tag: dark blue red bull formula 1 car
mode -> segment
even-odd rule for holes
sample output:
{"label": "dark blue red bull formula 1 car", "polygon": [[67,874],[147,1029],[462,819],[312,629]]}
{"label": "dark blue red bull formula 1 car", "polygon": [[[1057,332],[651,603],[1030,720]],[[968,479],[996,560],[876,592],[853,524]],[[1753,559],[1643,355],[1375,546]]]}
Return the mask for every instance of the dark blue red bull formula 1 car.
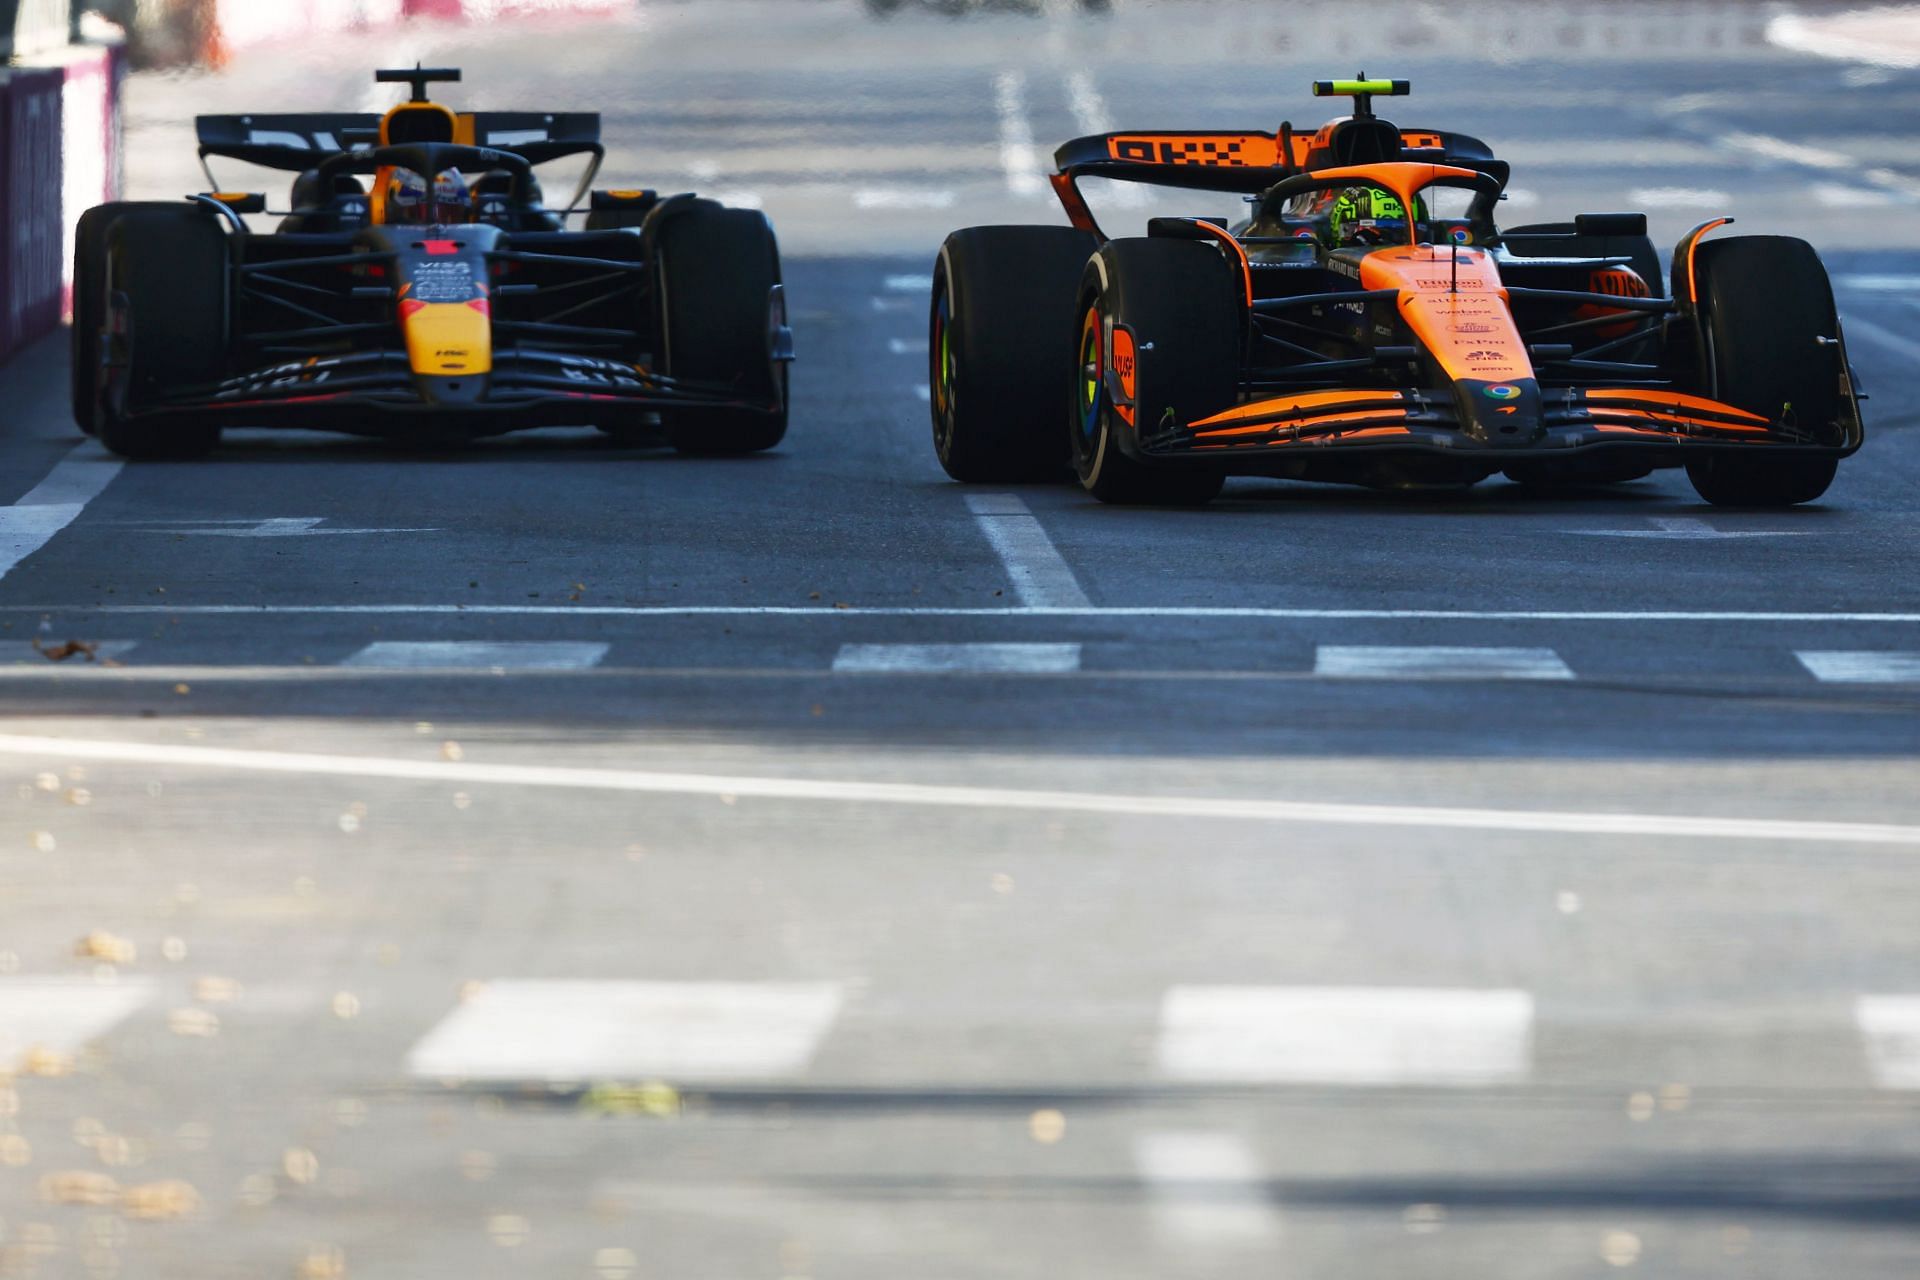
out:
{"label": "dark blue red bull formula 1 car", "polygon": [[[201,158],[222,157],[296,173],[291,206],[270,233],[254,233],[246,217],[268,213],[264,195],[209,193],[174,203],[116,203],[89,210],[78,224],[72,402],[79,427],[130,458],[203,455],[229,426],[302,426],[373,435],[457,438],[550,424],[595,425],[617,436],[664,432],[682,450],[733,454],[772,447],[787,429],[787,365],[792,355],[776,240],[765,216],[691,196],[590,189],[604,155],[595,114],[459,113],[427,98],[427,86],[460,73],[420,69],[378,72],[380,82],[412,85],[412,97],[381,116],[315,114],[201,117]],[[572,206],[548,209],[534,168],[574,156],[589,166]],[[583,229],[568,229],[567,218],[591,191]]]}

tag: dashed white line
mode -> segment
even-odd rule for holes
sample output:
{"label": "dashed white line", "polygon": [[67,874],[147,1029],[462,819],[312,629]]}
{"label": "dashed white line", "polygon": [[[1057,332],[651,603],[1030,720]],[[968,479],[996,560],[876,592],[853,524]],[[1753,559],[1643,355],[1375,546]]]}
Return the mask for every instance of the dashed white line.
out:
{"label": "dashed white line", "polygon": [[1844,330],[1848,337],[1865,337],[1872,343],[1907,359],[1920,361],[1920,342],[1856,316],[1849,316],[1844,323]]}
{"label": "dashed white line", "polygon": [[1222,797],[1152,796],[1131,792],[1070,792],[825,779],[719,775],[231,749],[149,742],[0,734],[0,754],[54,763],[78,760],[146,764],[284,775],[499,785],[623,794],[679,795],[1009,811],[1068,812],[1124,816],[1429,829],[1527,832],[1626,838],[1642,848],[1646,837],[1826,843],[1920,849],[1920,825],[1657,814],[1350,804]]}
{"label": "dashed white line", "polygon": [[1855,1020],[1863,1042],[1872,1076],[1879,1087],[1892,1090],[1920,1090],[1920,995],[1875,995],[1858,997],[1855,1002]]}
{"label": "dashed white line", "polygon": [[857,209],[874,211],[893,210],[939,210],[951,208],[956,203],[957,194],[949,189],[897,188],[872,188],[857,190],[853,195],[853,203]]}
{"label": "dashed white line", "polygon": [[1026,78],[1020,71],[1001,71],[995,78],[995,103],[999,121],[1000,158],[1008,191],[1017,196],[1027,197],[1043,194],[1046,188],[1025,100]]}
{"label": "dashed white line", "polygon": [[1920,274],[1884,273],[1856,273],[1836,275],[1833,282],[1839,289],[1866,292],[1887,292],[1901,294],[1912,294],[1920,291]]}
{"label": "dashed white line", "polygon": [[1394,988],[1183,986],[1170,989],[1163,1000],[1157,1055],[1161,1074],[1178,1080],[1274,1084],[1475,1086],[1526,1081],[1531,1072],[1533,1001],[1522,991]]}
{"label": "dashed white line", "polygon": [[1815,530],[1720,530],[1706,520],[1695,517],[1649,517],[1653,529],[1568,529],[1560,532],[1584,536],[1663,540],[1724,540],[1802,536],[1811,535]]}
{"label": "dashed white line", "polygon": [[1796,651],[1796,658],[1815,678],[1823,682],[1868,684],[1889,683],[1920,683],[1920,651],[1813,651]]}
{"label": "dashed white line", "polygon": [[1726,191],[1706,188],[1661,187],[1635,189],[1629,192],[1627,199],[1629,205],[1648,208],[1701,209],[1721,208],[1730,203],[1732,198]]}
{"label": "dashed white line", "polygon": [[150,980],[124,977],[105,983],[91,979],[9,977],[0,980],[0,1074],[19,1070],[24,1056],[37,1049],[70,1055],[132,1014],[149,1000],[155,988]]}
{"label": "dashed white line", "polygon": [[1002,561],[1018,599],[1026,607],[1079,608],[1091,606],[1072,571],[1023,500],[1014,494],[969,494],[966,500],[983,532]]}
{"label": "dashed white line", "polygon": [[489,983],[440,1023],[407,1054],[407,1070],[416,1078],[487,1081],[700,1080],[774,1079],[801,1073],[838,1016],[843,994],[837,984],[514,980]]}
{"label": "dashed white line", "polygon": [[120,472],[123,463],[111,457],[96,443],[89,441],[76,447],[12,507],[0,507],[0,578],[5,576],[79,517],[89,502],[98,496]]}
{"label": "dashed white line", "polygon": [[276,617],[283,616],[472,616],[684,618],[701,617],[902,618],[1128,618],[1239,621],[1485,621],[1655,624],[1698,623],[1918,625],[1920,611],[1606,610],[1284,608],[1247,606],[1160,606],[1028,605],[1001,607],[765,605],[557,605],[367,604],[359,605],[277,604],[83,605],[67,604],[0,605],[0,614],[52,615],[65,617],[172,616]]}
{"label": "dashed white line", "polygon": [[1570,680],[1574,674],[1554,650],[1547,648],[1460,646],[1322,646],[1316,650],[1315,675],[1326,677],[1365,679],[1469,679]]}
{"label": "dashed white line", "polygon": [[482,642],[460,641],[415,642],[388,641],[371,643],[341,662],[342,667],[425,670],[559,670],[595,667],[608,653],[609,644],[589,642]]}
{"label": "dashed white line", "polygon": [[883,288],[892,292],[919,293],[930,293],[932,286],[932,275],[910,274],[890,274],[883,278]]}
{"label": "dashed white line", "polygon": [[916,397],[923,403],[931,403],[931,389],[929,384],[916,384],[913,390]]}
{"label": "dashed white line", "polygon": [[887,343],[890,353],[897,355],[925,355],[928,350],[927,340],[918,339],[890,338]]}
{"label": "dashed white line", "polygon": [[1166,1246],[1183,1251],[1216,1251],[1265,1247],[1279,1234],[1280,1217],[1265,1195],[1261,1165],[1249,1144],[1237,1134],[1213,1131],[1150,1131],[1136,1136],[1133,1149],[1135,1169],[1148,1190],[1150,1223],[1155,1236]]}
{"label": "dashed white line", "polygon": [[831,667],[836,673],[885,674],[918,673],[990,674],[1054,674],[1078,671],[1081,663],[1081,645],[1068,643],[960,643],[956,644],[849,644],[840,647]]}
{"label": "dashed white line", "polygon": [[1828,171],[1855,169],[1857,162],[1842,152],[1795,143],[1768,135],[1740,132],[1722,135],[1721,140],[1724,144],[1760,157]]}

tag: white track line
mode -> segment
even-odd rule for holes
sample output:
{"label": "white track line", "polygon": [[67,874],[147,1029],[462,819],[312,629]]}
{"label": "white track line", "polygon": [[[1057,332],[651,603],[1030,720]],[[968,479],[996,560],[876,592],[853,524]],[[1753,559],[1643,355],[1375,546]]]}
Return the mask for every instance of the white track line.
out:
{"label": "white track line", "polygon": [[1877,324],[1854,316],[1847,318],[1844,323],[1844,331],[1849,338],[1857,336],[1864,337],[1874,344],[1910,360],[1920,361],[1920,342]]}
{"label": "white track line", "polygon": [[913,674],[936,673],[977,674],[1053,674],[1079,671],[1081,662],[1081,645],[1068,643],[963,643],[955,644],[843,644],[832,663],[833,672],[847,674]]}
{"label": "white track line", "polygon": [[1875,1082],[1884,1089],[1920,1090],[1920,996],[1914,995],[1859,996],[1855,1003],[1855,1016]]}
{"label": "white track line", "polygon": [[1009,811],[1075,812],[1115,816],[1164,817],[1351,826],[1548,833],[1613,837],[1805,842],[1920,847],[1920,826],[1834,821],[1810,821],[1652,814],[1424,807],[1037,790],[505,764],[230,749],[158,743],[0,734],[0,753],[52,763],[81,760],[309,776],[497,785],[634,794],[663,794]]}
{"label": "white track line", "polygon": [[1043,195],[1047,188],[1041,170],[1034,136],[1025,101],[1026,79],[1021,72],[1009,70],[998,74],[995,79],[995,103],[999,121],[1000,158],[1008,191],[1013,195],[1025,197]]}
{"label": "white track line", "polygon": [[67,617],[170,616],[276,617],[281,616],[571,616],[583,618],[762,617],[842,618],[1088,618],[1210,619],[1226,621],[1488,621],[1605,623],[1920,624],[1920,611],[1863,612],[1656,610],[1521,610],[1270,608],[1253,607],[1041,605],[995,608],[892,606],[834,608],[826,606],[560,606],[374,604],[364,605],[34,605],[0,605],[0,614],[50,615]]}
{"label": "white track line", "polygon": [[932,275],[906,274],[892,274],[884,277],[883,286],[887,291],[909,293],[930,293],[932,286]]}
{"label": "white track line", "polygon": [[937,189],[903,188],[871,188],[854,191],[853,198],[854,207],[863,210],[943,210],[953,207],[957,200],[955,191]]}
{"label": "white track line", "polygon": [[802,1073],[839,1014],[843,994],[836,984],[515,980],[489,983],[436,1026],[407,1055],[407,1069],[414,1077],[461,1080],[532,1081],[773,1079]]}
{"label": "white track line", "polygon": [[888,340],[888,349],[891,354],[900,355],[925,355],[928,350],[928,342],[924,339],[907,339],[895,337]]}
{"label": "white track line", "polygon": [[1164,1245],[1182,1252],[1255,1248],[1269,1245],[1278,1237],[1279,1215],[1265,1195],[1263,1169],[1249,1144],[1237,1134],[1212,1131],[1150,1131],[1137,1135],[1133,1144],[1134,1166],[1149,1195],[1149,1216],[1154,1235]]}
{"label": "white track line", "polygon": [[1796,651],[1797,660],[1819,681],[1831,683],[1920,683],[1920,651],[1811,651]]}
{"label": "white track line", "polygon": [[0,977],[0,1075],[18,1070],[22,1056],[36,1048],[69,1055],[109,1030],[144,1005],[153,994],[154,984],[148,979],[122,978],[106,984],[89,978],[35,977]]}
{"label": "white track line", "polygon": [[1316,649],[1315,675],[1348,679],[1473,679],[1572,680],[1573,672],[1553,649],[1468,646],[1347,646],[1322,645]]}
{"label": "white track line", "polygon": [[0,578],[5,576],[80,516],[87,504],[101,493],[119,473],[123,464],[105,453],[98,444],[88,440],[75,448],[13,506],[0,508]]}
{"label": "white track line", "polygon": [[417,642],[386,641],[371,643],[342,661],[342,667],[417,670],[571,670],[597,667],[611,647],[607,643],[587,642]]}
{"label": "white track line", "polygon": [[1014,494],[968,494],[966,500],[985,536],[1001,559],[1019,600],[1029,608],[1086,608],[1092,606],[1073,573],[1023,500]]}
{"label": "white track line", "polygon": [[1162,1075],[1185,1081],[1368,1086],[1471,1086],[1525,1081],[1531,1073],[1533,999],[1522,991],[1392,988],[1181,986],[1169,989],[1163,1000],[1157,1056]]}

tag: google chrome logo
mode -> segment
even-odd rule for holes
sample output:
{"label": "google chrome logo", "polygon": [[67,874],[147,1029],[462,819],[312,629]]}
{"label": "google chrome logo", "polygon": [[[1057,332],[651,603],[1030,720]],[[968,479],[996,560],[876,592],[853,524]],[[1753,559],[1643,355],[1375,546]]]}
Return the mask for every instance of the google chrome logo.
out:
{"label": "google chrome logo", "polygon": [[1484,394],[1491,398],[1498,400],[1511,400],[1519,398],[1522,393],[1520,389],[1514,386],[1502,384],[1485,388]]}

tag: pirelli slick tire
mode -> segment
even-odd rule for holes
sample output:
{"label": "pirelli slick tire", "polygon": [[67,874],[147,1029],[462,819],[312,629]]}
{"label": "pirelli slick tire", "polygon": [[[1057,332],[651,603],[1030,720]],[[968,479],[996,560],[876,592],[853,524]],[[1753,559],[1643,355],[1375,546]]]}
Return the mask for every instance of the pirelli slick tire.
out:
{"label": "pirelli slick tire", "polygon": [[125,300],[124,396],[101,398],[97,436],[113,452],[132,459],[184,459],[204,456],[219,443],[220,426],[188,415],[144,416],[171,397],[209,389],[223,374],[226,358],[230,258],[226,235],[212,217],[193,206],[136,206],[114,217],[106,232],[105,269],[111,294]]}
{"label": "pirelli slick tire", "polygon": [[932,434],[937,457],[948,476],[965,483],[1014,483],[1065,480],[1068,458],[1057,429],[1059,386],[1070,361],[1076,285],[1098,242],[1093,235],[1073,228],[1040,226],[989,226],[961,230],[947,237],[935,263],[929,317],[929,381]]}
{"label": "pirelli slick tire", "polygon": [[[1708,384],[1703,392],[1721,402],[1802,427],[1819,441],[1841,416],[1839,321],[1828,274],[1810,244],[1785,237],[1753,236],[1706,242],[1698,247],[1693,267]],[[1688,477],[1703,500],[1718,506],[1782,507],[1816,500],[1829,488],[1837,468],[1837,457],[1804,452],[1769,454],[1757,445],[1752,453],[1738,450],[1710,453],[1687,463]]]}
{"label": "pirelli slick tire", "polygon": [[115,203],[95,207],[82,214],[76,226],[70,372],[72,409],[76,425],[85,435],[98,435],[100,418],[103,339],[108,313],[107,253],[109,232],[115,220],[133,210],[178,209],[177,203]]}
{"label": "pirelli slick tire", "polygon": [[[1101,501],[1115,504],[1198,505],[1210,501],[1223,488],[1224,470],[1190,463],[1148,463],[1129,455],[1122,441],[1172,425],[1185,425],[1232,407],[1238,385],[1243,325],[1233,272],[1217,248],[1204,243],[1166,238],[1110,240],[1086,267],[1080,289],[1080,319],[1068,442],[1080,484]],[[1131,386],[1133,405],[1117,404],[1112,384],[1118,381],[1123,394]]]}
{"label": "pirelli slick tire", "polygon": [[676,212],[660,227],[655,244],[655,296],[662,339],[657,371],[688,383],[722,387],[740,399],[779,407],[764,409],[676,409],[664,415],[668,439],[683,454],[736,455],[771,449],[783,440],[788,425],[786,363],[772,359],[771,340],[775,288],[783,282],[778,247],[769,221],[757,210],[730,209],[704,199]]}

